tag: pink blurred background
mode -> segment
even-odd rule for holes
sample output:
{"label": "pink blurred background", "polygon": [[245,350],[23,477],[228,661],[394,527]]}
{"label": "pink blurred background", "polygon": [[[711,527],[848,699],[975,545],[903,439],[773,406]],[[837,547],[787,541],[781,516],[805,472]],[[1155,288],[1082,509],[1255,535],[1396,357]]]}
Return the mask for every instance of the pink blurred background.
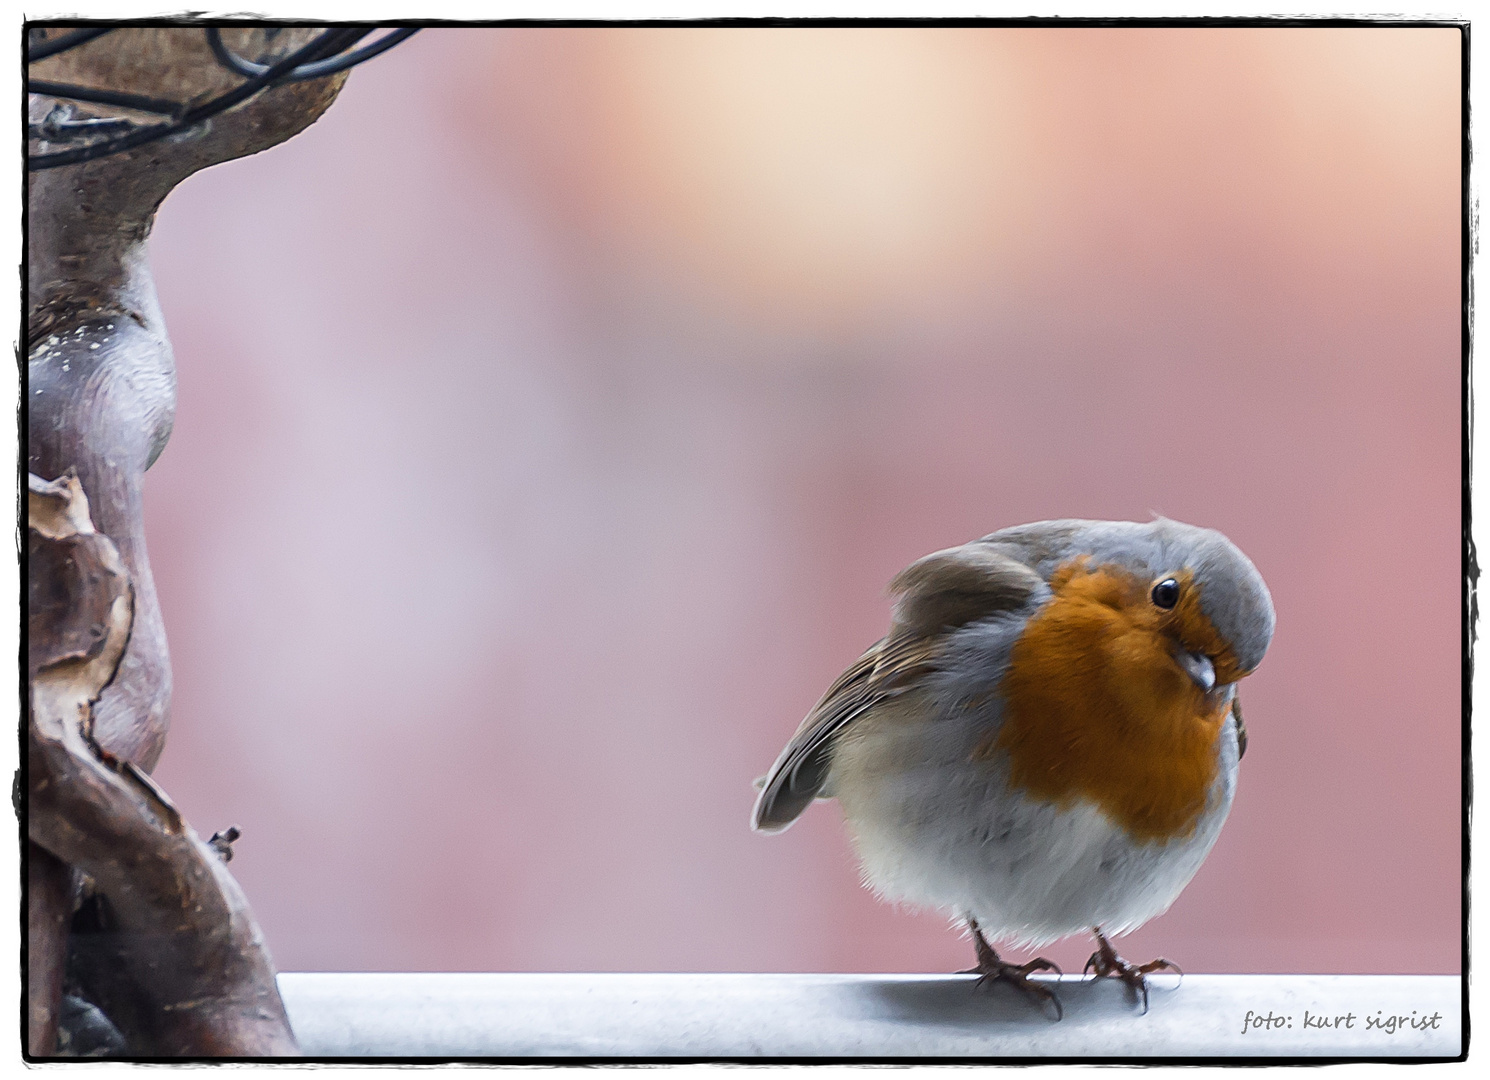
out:
{"label": "pink blurred background", "polygon": [[[861,888],[835,803],[819,804],[783,837],[749,832],[752,786],[827,684],[886,628],[885,582],[914,557],[1018,522],[1063,516],[1145,519],[1154,512],[1222,529],[1270,581],[1280,620],[1271,653],[1244,693],[1252,739],[1233,816],[1208,862],[1171,911],[1124,942],[1134,960],[1162,954],[1195,971],[1455,972],[1460,958],[1460,51],[1456,32],[1430,29],[578,30],[431,29],[357,71],[327,117],[284,147],[191,178],[161,208],[152,253],[181,371],[176,433],[147,484],[148,530],[176,669],[173,731],[157,775],[203,834],[235,822],[245,830],[234,863],[282,969],[949,971],[971,963],[971,949],[940,916],[893,911]],[[1091,943],[1075,939],[1044,952],[1078,971]]]}

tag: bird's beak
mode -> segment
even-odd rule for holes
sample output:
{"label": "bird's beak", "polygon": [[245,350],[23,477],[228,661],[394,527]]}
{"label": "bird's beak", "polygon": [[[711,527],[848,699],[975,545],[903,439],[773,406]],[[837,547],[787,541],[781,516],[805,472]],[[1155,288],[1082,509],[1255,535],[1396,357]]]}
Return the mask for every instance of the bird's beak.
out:
{"label": "bird's beak", "polygon": [[1210,658],[1202,654],[1181,650],[1177,657],[1179,664],[1202,691],[1208,694],[1216,685],[1216,675],[1214,665]]}

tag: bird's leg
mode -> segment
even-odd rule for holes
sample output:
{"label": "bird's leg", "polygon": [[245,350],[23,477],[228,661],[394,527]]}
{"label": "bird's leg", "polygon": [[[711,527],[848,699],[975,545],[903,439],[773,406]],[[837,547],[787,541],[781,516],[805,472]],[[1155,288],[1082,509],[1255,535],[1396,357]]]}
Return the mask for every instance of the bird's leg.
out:
{"label": "bird's leg", "polygon": [[1032,972],[1046,970],[1062,973],[1056,965],[1041,956],[1022,965],[1013,965],[1002,960],[990,945],[974,919],[968,915],[967,924],[973,936],[978,963],[976,967],[958,972],[958,974],[976,974],[981,976],[976,985],[980,987],[989,980],[1010,982],[1030,995],[1051,1002],[1055,1007],[1057,1021],[1063,1017],[1063,1008],[1059,999],[1052,989],[1031,980]]}
{"label": "bird's leg", "polygon": [[1148,1012],[1148,989],[1145,975],[1157,970],[1169,969],[1183,976],[1181,968],[1166,959],[1160,958],[1141,965],[1134,965],[1118,956],[1099,928],[1093,928],[1099,947],[1087,961],[1083,973],[1089,972],[1098,977],[1117,977],[1142,1001],[1144,1012]]}

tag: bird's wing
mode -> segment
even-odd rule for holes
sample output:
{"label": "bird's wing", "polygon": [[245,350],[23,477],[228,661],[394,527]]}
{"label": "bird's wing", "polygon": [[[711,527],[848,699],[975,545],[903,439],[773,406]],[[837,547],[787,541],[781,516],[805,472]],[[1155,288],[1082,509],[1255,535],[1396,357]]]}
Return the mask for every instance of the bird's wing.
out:
{"label": "bird's wing", "polygon": [[926,556],[898,574],[889,587],[897,597],[891,632],[854,662],[833,684],[805,719],[764,779],[753,813],[753,828],[767,832],[780,831],[792,823],[822,790],[831,764],[832,749],[839,735],[860,716],[915,686],[936,667],[941,647],[949,634],[960,627],[998,613],[1022,608],[1045,584],[1032,569],[977,542]]}

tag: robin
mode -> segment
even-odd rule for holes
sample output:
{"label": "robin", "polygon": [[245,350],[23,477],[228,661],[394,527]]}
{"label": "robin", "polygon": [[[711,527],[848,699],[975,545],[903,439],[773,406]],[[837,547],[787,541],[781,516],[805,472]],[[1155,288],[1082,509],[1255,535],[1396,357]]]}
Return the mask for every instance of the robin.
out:
{"label": "robin", "polygon": [[1118,957],[1107,937],[1129,932],[1167,909],[1201,866],[1230,810],[1246,739],[1236,685],[1262,661],[1276,622],[1268,589],[1252,562],[1221,533],[1161,518],[1149,523],[1061,520],[1017,526],[919,559],[894,578],[891,630],[829,687],[761,782],[752,826],[765,833],[786,829],[816,797],[839,799],[867,884],[886,900],[945,910],[969,928],[983,979],[1007,980],[1061,1008],[1054,994],[1030,975],[1057,967],[1042,957],[1020,966],[1002,961],[988,939],[1036,947],[1076,933],[1095,932],[1097,947],[1085,970],[1119,978],[1147,1003],[1147,973],[1176,966],[1163,959],[1136,966]]}

